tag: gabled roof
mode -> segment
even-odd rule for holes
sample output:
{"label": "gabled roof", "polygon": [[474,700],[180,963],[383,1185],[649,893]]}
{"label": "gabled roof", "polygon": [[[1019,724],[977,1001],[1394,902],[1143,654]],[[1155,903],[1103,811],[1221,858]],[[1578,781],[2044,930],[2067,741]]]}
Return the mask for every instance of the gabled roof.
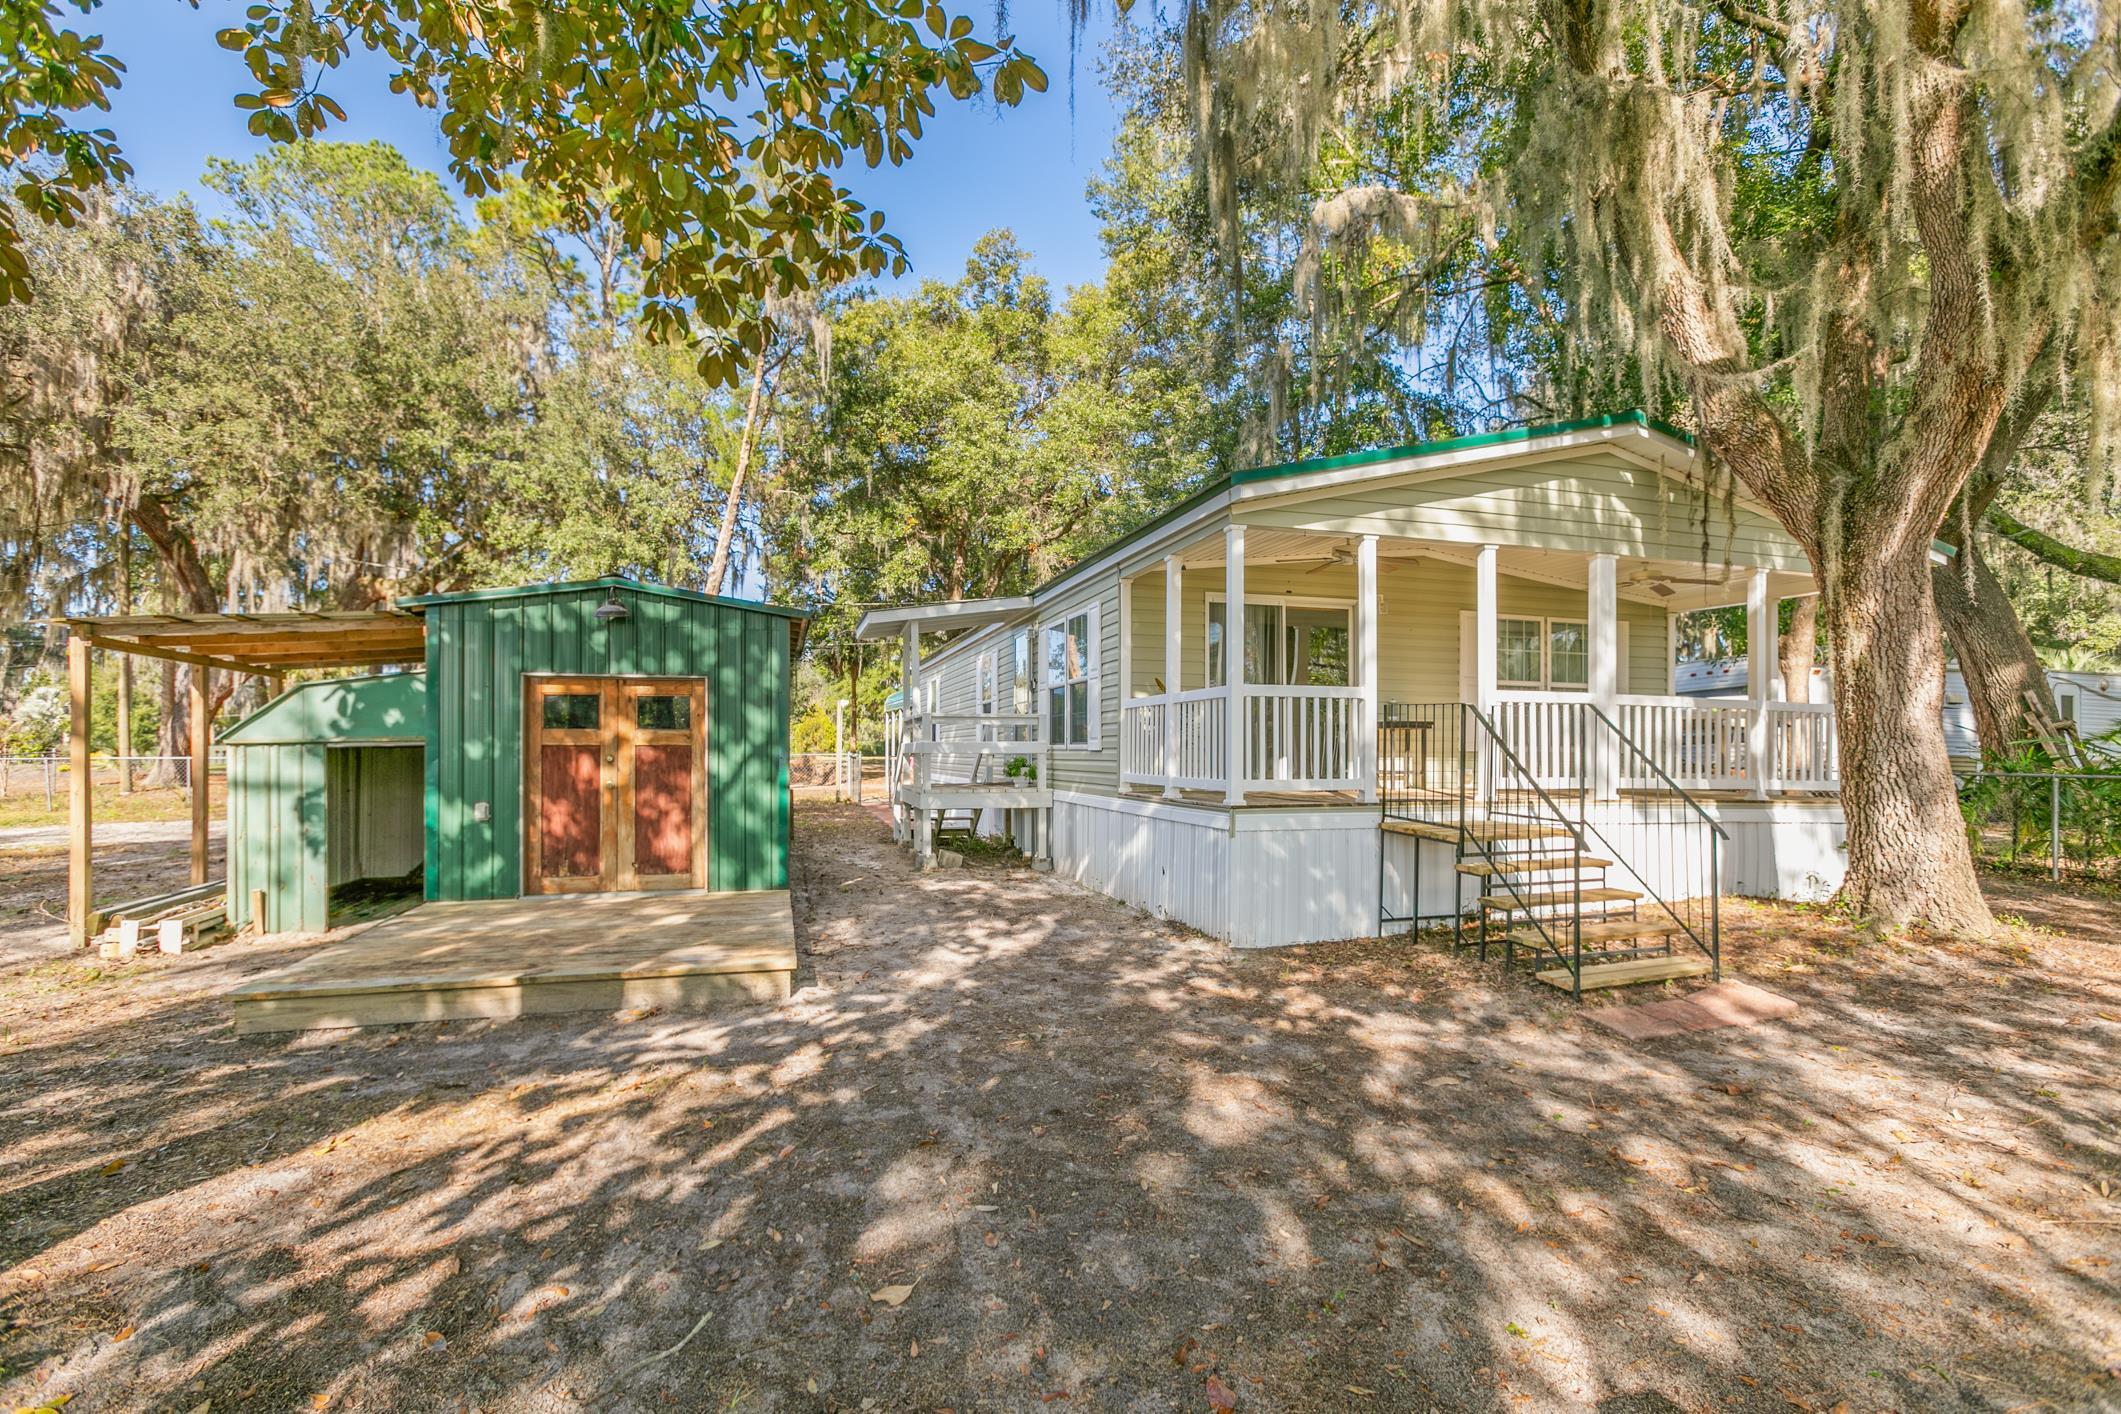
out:
{"label": "gabled roof", "polygon": [[519,586],[432,594],[403,598],[395,602],[399,608],[417,612],[438,604],[529,597],[602,589],[622,589],[628,592],[738,609],[806,621],[813,616],[810,611],[635,580],[624,576],[610,575],[586,580],[542,583]]}
{"label": "gabled roof", "polygon": [[276,743],[415,742],[424,739],[428,717],[425,671],[301,682],[253,712],[217,737],[218,745],[253,745]]}

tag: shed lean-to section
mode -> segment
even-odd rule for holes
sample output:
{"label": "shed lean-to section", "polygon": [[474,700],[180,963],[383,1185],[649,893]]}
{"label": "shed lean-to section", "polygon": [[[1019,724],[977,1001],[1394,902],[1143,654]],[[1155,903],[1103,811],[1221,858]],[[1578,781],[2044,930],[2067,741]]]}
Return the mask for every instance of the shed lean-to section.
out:
{"label": "shed lean-to section", "polygon": [[[428,676],[434,705],[426,733],[426,897],[438,900],[514,898],[524,893],[525,683],[552,676],[689,679],[705,684],[707,887],[719,891],[787,888],[789,823],[787,728],[793,652],[803,618],[798,612],[616,578],[411,599],[403,605],[426,615]],[[624,616],[598,618],[598,609],[615,603]]]}
{"label": "shed lean-to section", "polygon": [[228,916],[234,927],[249,924],[253,892],[265,896],[264,931],[321,931],[330,926],[331,891],[356,881],[400,879],[421,865],[422,745],[429,726],[425,675],[402,674],[300,683],[222,735],[229,761]]}

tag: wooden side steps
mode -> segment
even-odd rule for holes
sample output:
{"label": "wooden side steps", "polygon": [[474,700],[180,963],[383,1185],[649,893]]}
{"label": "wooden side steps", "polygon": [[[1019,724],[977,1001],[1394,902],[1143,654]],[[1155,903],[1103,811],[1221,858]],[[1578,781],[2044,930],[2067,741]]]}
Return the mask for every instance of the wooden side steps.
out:
{"label": "wooden side steps", "polygon": [[1513,875],[1543,873],[1570,872],[1580,867],[1586,869],[1610,867],[1614,860],[1586,854],[1579,857],[1570,855],[1529,856],[1521,859],[1506,859],[1496,862],[1467,860],[1457,863],[1456,868],[1459,873],[1476,876]]}
{"label": "wooden side steps", "polygon": [[1640,892],[1615,886],[1586,887],[1579,891],[1564,889],[1518,895],[1508,894],[1489,895],[1482,900],[1482,906],[1492,911],[1518,911],[1549,907],[1567,907],[1579,902],[1585,905],[1637,902],[1645,896]]}
{"label": "wooden side steps", "polygon": [[[1616,919],[1582,922],[1581,941],[1586,948],[1674,934],[1683,930],[1667,916]],[[1529,930],[1517,930],[1512,934],[1518,947],[1542,948],[1547,945],[1538,932]],[[1575,935],[1565,920],[1557,920],[1554,935],[1557,941],[1572,940]]]}
{"label": "wooden side steps", "polygon": [[[1463,827],[1466,836],[1484,843],[1513,842],[1571,838],[1571,831],[1565,828],[1541,826],[1527,823],[1476,822]],[[1456,845],[1460,838],[1460,827],[1419,821],[1389,818],[1381,821],[1380,828],[1386,832],[1413,836]]]}
{"label": "wooden side steps", "polygon": [[[1648,958],[1587,966],[1582,969],[1581,990],[1587,991],[1626,985],[1657,982],[1706,975],[1712,970],[1709,959],[1697,955]],[[1572,990],[1574,981],[1568,969],[1558,967],[1537,972],[1535,976],[1540,981],[1564,990]]]}

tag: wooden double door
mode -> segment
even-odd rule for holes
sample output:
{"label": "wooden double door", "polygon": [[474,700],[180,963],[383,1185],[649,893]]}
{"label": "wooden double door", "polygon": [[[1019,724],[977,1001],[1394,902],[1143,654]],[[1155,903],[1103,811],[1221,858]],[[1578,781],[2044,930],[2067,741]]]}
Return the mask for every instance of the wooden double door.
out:
{"label": "wooden double door", "polygon": [[533,894],[699,888],[707,885],[706,695],[700,679],[569,676],[526,679],[525,744],[525,892]]}

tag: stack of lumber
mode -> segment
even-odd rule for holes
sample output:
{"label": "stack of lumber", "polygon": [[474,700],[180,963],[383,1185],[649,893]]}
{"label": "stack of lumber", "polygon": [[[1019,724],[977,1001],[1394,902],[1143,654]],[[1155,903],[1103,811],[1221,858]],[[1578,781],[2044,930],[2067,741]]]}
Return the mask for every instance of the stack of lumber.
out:
{"label": "stack of lumber", "polygon": [[96,939],[101,956],[114,959],[131,958],[145,945],[167,954],[177,954],[206,946],[226,935],[225,884],[211,883],[127,903],[105,911],[106,930]]}

